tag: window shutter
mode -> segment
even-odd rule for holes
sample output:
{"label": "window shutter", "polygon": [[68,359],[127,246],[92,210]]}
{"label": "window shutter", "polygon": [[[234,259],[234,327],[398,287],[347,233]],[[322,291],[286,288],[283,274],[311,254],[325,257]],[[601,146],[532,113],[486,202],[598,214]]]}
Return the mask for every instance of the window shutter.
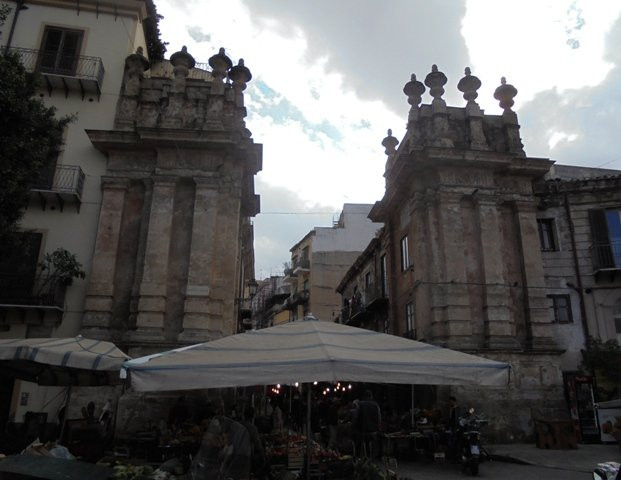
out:
{"label": "window shutter", "polygon": [[595,255],[596,267],[603,268],[614,266],[614,261],[611,248],[606,218],[604,209],[589,209],[589,216],[593,240],[593,247]]}

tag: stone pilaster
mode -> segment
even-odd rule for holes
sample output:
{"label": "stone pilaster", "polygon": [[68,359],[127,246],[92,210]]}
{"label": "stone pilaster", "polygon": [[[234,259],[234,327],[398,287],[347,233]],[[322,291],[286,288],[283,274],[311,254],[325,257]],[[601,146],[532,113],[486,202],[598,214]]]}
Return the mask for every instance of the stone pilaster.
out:
{"label": "stone pilaster", "polygon": [[195,177],[195,198],[189,268],[185,302],[184,307],[183,330],[179,336],[179,341],[186,343],[200,343],[211,339],[210,331],[216,330],[209,320],[213,316],[222,316],[221,304],[212,300],[210,293],[213,273],[212,267],[215,260],[218,235],[218,177]]}
{"label": "stone pilaster", "polygon": [[516,336],[516,328],[511,316],[510,307],[510,293],[506,284],[506,279],[504,273],[504,258],[501,244],[498,240],[498,236],[501,229],[498,205],[495,198],[477,195],[476,199],[478,208],[481,244],[482,264],[484,282],[483,291],[483,317],[485,328],[485,343],[487,348],[498,349],[520,349]]}
{"label": "stone pilaster", "polygon": [[[145,258],[145,252],[147,240],[152,199],[153,189],[153,178],[146,178],[142,180],[144,187],[143,209],[142,210],[136,261],[135,273],[130,300],[129,311],[130,318],[128,323],[129,329],[134,329],[136,325],[136,320],[138,312],[138,307],[140,295],[140,287],[142,282]],[[131,331],[125,335],[130,335]]]}
{"label": "stone pilaster", "polygon": [[557,349],[558,347],[553,337],[551,318],[547,302],[543,265],[536,221],[536,206],[534,201],[517,201],[515,205],[523,256],[523,268],[524,296],[527,303],[527,326],[529,347],[536,350],[544,350]]}
{"label": "stone pilaster", "polygon": [[432,299],[433,304],[432,309],[442,311],[441,317],[445,325],[445,341],[448,346],[463,348],[472,348],[476,347],[472,335],[471,312],[469,304],[469,299],[464,252],[464,233],[460,202],[462,194],[450,192],[439,192],[437,206],[438,230],[440,242],[440,252],[445,268],[443,278],[433,290]]}
{"label": "stone pilaster", "polygon": [[176,177],[156,176],[153,180],[153,188],[142,275],[139,292],[138,311],[136,322],[136,330],[129,332],[129,338],[135,342],[154,342],[163,341],[163,333],[166,305],[169,254],[176,182]]}
{"label": "stone pilaster", "polygon": [[127,178],[102,177],[102,201],[90,279],[85,302],[85,310],[82,322],[82,331],[84,335],[93,338],[109,339],[111,335],[110,328],[112,317],[112,311],[114,291],[114,280],[122,218],[125,198],[129,182]]}
{"label": "stone pilaster", "polygon": [[239,189],[233,186],[221,185],[220,195],[218,205],[218,217],[216,255],[214,262],[214,268],[217,273],[213,278],[210,290],[210,298],[213,303],[213,315],[210,309],[210,318],[213,318],[213,323],[224,336],[236,333],[237,325],[235,298],[239,294],[237,282],[239,265],[239,240],[241,197]]}

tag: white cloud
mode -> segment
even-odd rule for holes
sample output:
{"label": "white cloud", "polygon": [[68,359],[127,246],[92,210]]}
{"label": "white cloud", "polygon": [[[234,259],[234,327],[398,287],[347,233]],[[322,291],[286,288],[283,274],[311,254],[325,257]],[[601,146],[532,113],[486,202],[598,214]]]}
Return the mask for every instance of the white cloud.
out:
{"label": "white cloud", "polygon": [[551,151],[555,148],[559,142],[573,142],[578,138],[578,134],[569,134],[564,132],[554,131],[549,134],[548,145]]}
{"label": "white cloud", "polygon": [[[422,81],[434,62],[449,76],[444,97],[450,105],[464,106],[456,84],[467,64],[483,83],[477,100],[490,114],[501,113],[492,93],[504,75],[519,91],[515,108],[520,108],[523,140],[528,153],[538,156],[553,153],[580,163],[586,151],[595,163],[609,161],[610,139],[616,136],[616,106],[607,105],[603,86],[610,90],[620,84],[613,69],[618,44],[610,41],[606,57],[606,39],[621,11],[619,0],[467,0],[451,2],[371,1],[308,2],[188,0],[157,0],[158,10],[165,18],[160,27],[171,54],[185,45],[197,61],[205,62],[223,46],[235,63],[242,57],[255,76],[246,91],[247,123],[255,141],[264,145],[263,170],[257,177],[257,192],[262,195],[262,211],[338,211],[344,202],[372,203],[382,197],[384,189],[383,173],[385,157],[381,143],[388,127],[401,139],[409,108],[400,89],[414,71]],[[331,215],[259,215],[255,221],[257,275],[276,272],[289,255],[288,248],[316,225],[330,225]],[[417,16],[417,26],[412,28],[412,17]],[[461,15],[461,37],[457,26]],[[422,102],[429,103],[428,92]]]}
{"label": "white cloud", "polygon": [[603,81],[613,65],[604,59],[605,36],[621,12],[621,3],[616,0],[603,0],[595,2],[587,0],[521,0],[517,1],[477,0],[467,0],[466,13],[462,23],[462,31],[472,62],[472,70],[483,82],[481,93],[481,104],[497,109],[492,96],[494,90],[499,84],[500,77],[505,76],[520,92],[516,100],[517,107],[533,98],[537,92],[556,87],[561,90],[596,85]]}

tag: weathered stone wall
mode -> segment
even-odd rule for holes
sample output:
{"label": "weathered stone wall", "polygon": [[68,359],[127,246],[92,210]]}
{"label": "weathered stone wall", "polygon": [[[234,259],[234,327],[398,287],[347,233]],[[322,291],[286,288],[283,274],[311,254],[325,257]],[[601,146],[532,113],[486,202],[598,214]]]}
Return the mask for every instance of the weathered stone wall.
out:
{"label": "weathered stone wall", "polygon": [[[533,195],[532,183],[546,173],[552,164],[549,160],[526,157],[522,147],[517,116],[511,109],[517,90],[504,81],[494,94],[504,111],[501,115],[485,115],[475,101],[481,82],[468,70],[457,86],[467,101],[465,108],[447,107],[442,97],[447,78],[435,66],[424,81],[433,99],[431,104],[419,105],[426,87],[413,76],[403,89],[411,106],[407,132],[401,144],[389,133],[382,143],[386,149],[386,193],[369,215],[375,221],[385,221],[390,243],[390,314],[396,324],[392,332],[400,334],[406,330],[406,304],[414,302],[416,336],[429,342],[509,362],[513,368],[511,386],[492,389],[456,388],[461,404],[473,403],[494,418],[495,438],[507,440],[524,440],[532,435],[531,407],[563,407],[562,380],[559,357],[562,352],[556,344],[546,298],[544,273],[536,220],[538,199]],[[406,234],[409,242],[410,267],[403,270],[401,263],[401,241]]]}
{"label": "weathered stone wall", "polygon": [[[169,68],[156,68],[146,77],[143,71],[150,66],[139,51],[127,58],[122,92],[117,105],[116,130],[87,132],[93,145],[108,156],[107,175],[102,183],[103,199],[93,265],[83,324],[83,332],[92,337],[111,338],[130,348],[130,354],[137,355],[159,351],[182,344],[195,343],[235,333],[237,329],[237,298],[241,297],[244,281],[254,277],[251,224],[244,219],[259,211],[258,197],[254,193],[254,176],[261,168],[261,146],[254,144],[243,120],[246,114],[242,93],[252,76],[242,61],[235,67],[222,50],[210,59],[211,75],[189,75],[195,63],[185,49],[171,56],[172,74]],[[226,76],[232,83],[223,83]]]}

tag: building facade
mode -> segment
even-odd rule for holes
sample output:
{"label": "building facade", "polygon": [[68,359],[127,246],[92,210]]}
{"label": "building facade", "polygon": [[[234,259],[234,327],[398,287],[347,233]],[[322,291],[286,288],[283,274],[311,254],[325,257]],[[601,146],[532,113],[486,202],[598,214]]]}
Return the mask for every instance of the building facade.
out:
{"label": "building facade", "polygon": [[[473,404],[491,417],[495,436],[508,440],[524,439],[532,433],[533,410],[563,409],[562,357],[566,348],[559,344],[555,321],[550,311],[543,257],[538,236],[538,199],[533,190],[533,184],[544,177],[553,163],[547,159],[526,156],[520,139],[517,115],[511,109],[517,90],[503,80],[494,94],[503,110],[501,115],[485,115],[475,101],[481,82],[467,70],[457,85],[467,102],[465,107],[449,107],[442,98],[447,78],[435,65],[422,84],[413,76],[403,89],[411,106],[406,134],[401,143],[389,133],[383,142],[388,158],[386,164],[386,193],[370,212],[372,221],[385,223],[389,293],[389,332],[509,362],[513,368],[510,386],[481,391],[473,388],[452,388],[462,405]],[[431,104],[421,104],[426,85],[430,90]]]}
{"label": "building facade", "polygon": [[[3,313],[0,337],[83,336],[114,341],[133,357],[236,333],[249,279],[254,279],[253,218],[259,210],[259,197],[254,192],[254,176],[262,167],[262,151],[245,125],[244,89],[253,76],[241,58],[236,66],[221,48],[206,64],[198,64],[185,48],[165,60],[152,64],[146,56],[146,43],[142,22],[147,14],[143,0],[119,0],[115,2],[43,0],[31,3],[20,14],[12,36],[11,49],[19,52],[26,67],[41,74],[44,82],[41,97],[62,115],[77,112],[77,119],[67,129],[65,146],[45,185],[35,185],[20,228],[33,239],[24,255],[32,265],[27,293],[17,302],[0,294],[0,309]],[[60,247],[76,255],[85,272],[85,280],[76,279],[56,298],[36,296],[39,260]],[[19,421],[25,411],[42,409],[46,394],[33,385],[18,381],[9,391],[12,417]],[[32,393],[29,405],[19,405],[19,391]],[[46,407],[52,414],[60,405]]]}
{"label": "building facade", "polygon": [[285,270],[285,281],[291,284],[291,294],[287,301],[286,307],[290,312],[290,321],[295,321],[311,314],[321,320],[334,321],[340,316],[342,303],[340,296],[335,290],[343,276],[382,225],[371,221],[366,217],[373,205],[361,204],[345,204],[338,220],[333,227],[316,227],[291,248],[291,266]]}
{"label": "building facade", "polygon": [[[26,70],[39,72],[42,84],[39,95],[45,104],[56,108],[58,117],[74,114],[74,120],[66,126],[63,150],[33,184],[29,204],[19,225],[26,242],[21,257],[5,259],[0,267],[0,338],[61,337],[75,336],[80,332],[88,280],[92,274],[93,253],[102,198],[101,178],[106,172],[106,157],[92,146],[85,129],[110,129],[114,126],[117,102],[123,79],[125,57],[140,48],[147,51],[143,25],[147,12],[143,1],[119,0],[115,2],[43,0],[25,3],[7,0],[6,4],[11,8],[0,38],[0,49],[18,53]],[[0,402],[2,418],[22,422],[26,411],[45,412],[52,423],[65,398],[55,388],[40,388],[30,383],[3,378]],[[60,285],[50,281],[38,266],[45,256],[61,248],[75,255],[86,275],[86,279],[74,278],[71,285]]]}
{"label": "building facade", "polygon": [[[342,297],[342,307],[339,322],[352,326],[360,327],[385,333],[389,332],[389,294],[388,277],[387,236],[382,228],[346,273],[336,290]],[[412,332],[409,328],[405,333]]]}
{"label": "building facade", "polygon": [[257,293],[252,302],[252,318],[249,327],[257,329],[269,327],[288,322],[290,316],[287,307],[287,301],[290,297],[291,293],[291,284],[286,282],[284,276],[271,276],[259,282],[259,288]]}

